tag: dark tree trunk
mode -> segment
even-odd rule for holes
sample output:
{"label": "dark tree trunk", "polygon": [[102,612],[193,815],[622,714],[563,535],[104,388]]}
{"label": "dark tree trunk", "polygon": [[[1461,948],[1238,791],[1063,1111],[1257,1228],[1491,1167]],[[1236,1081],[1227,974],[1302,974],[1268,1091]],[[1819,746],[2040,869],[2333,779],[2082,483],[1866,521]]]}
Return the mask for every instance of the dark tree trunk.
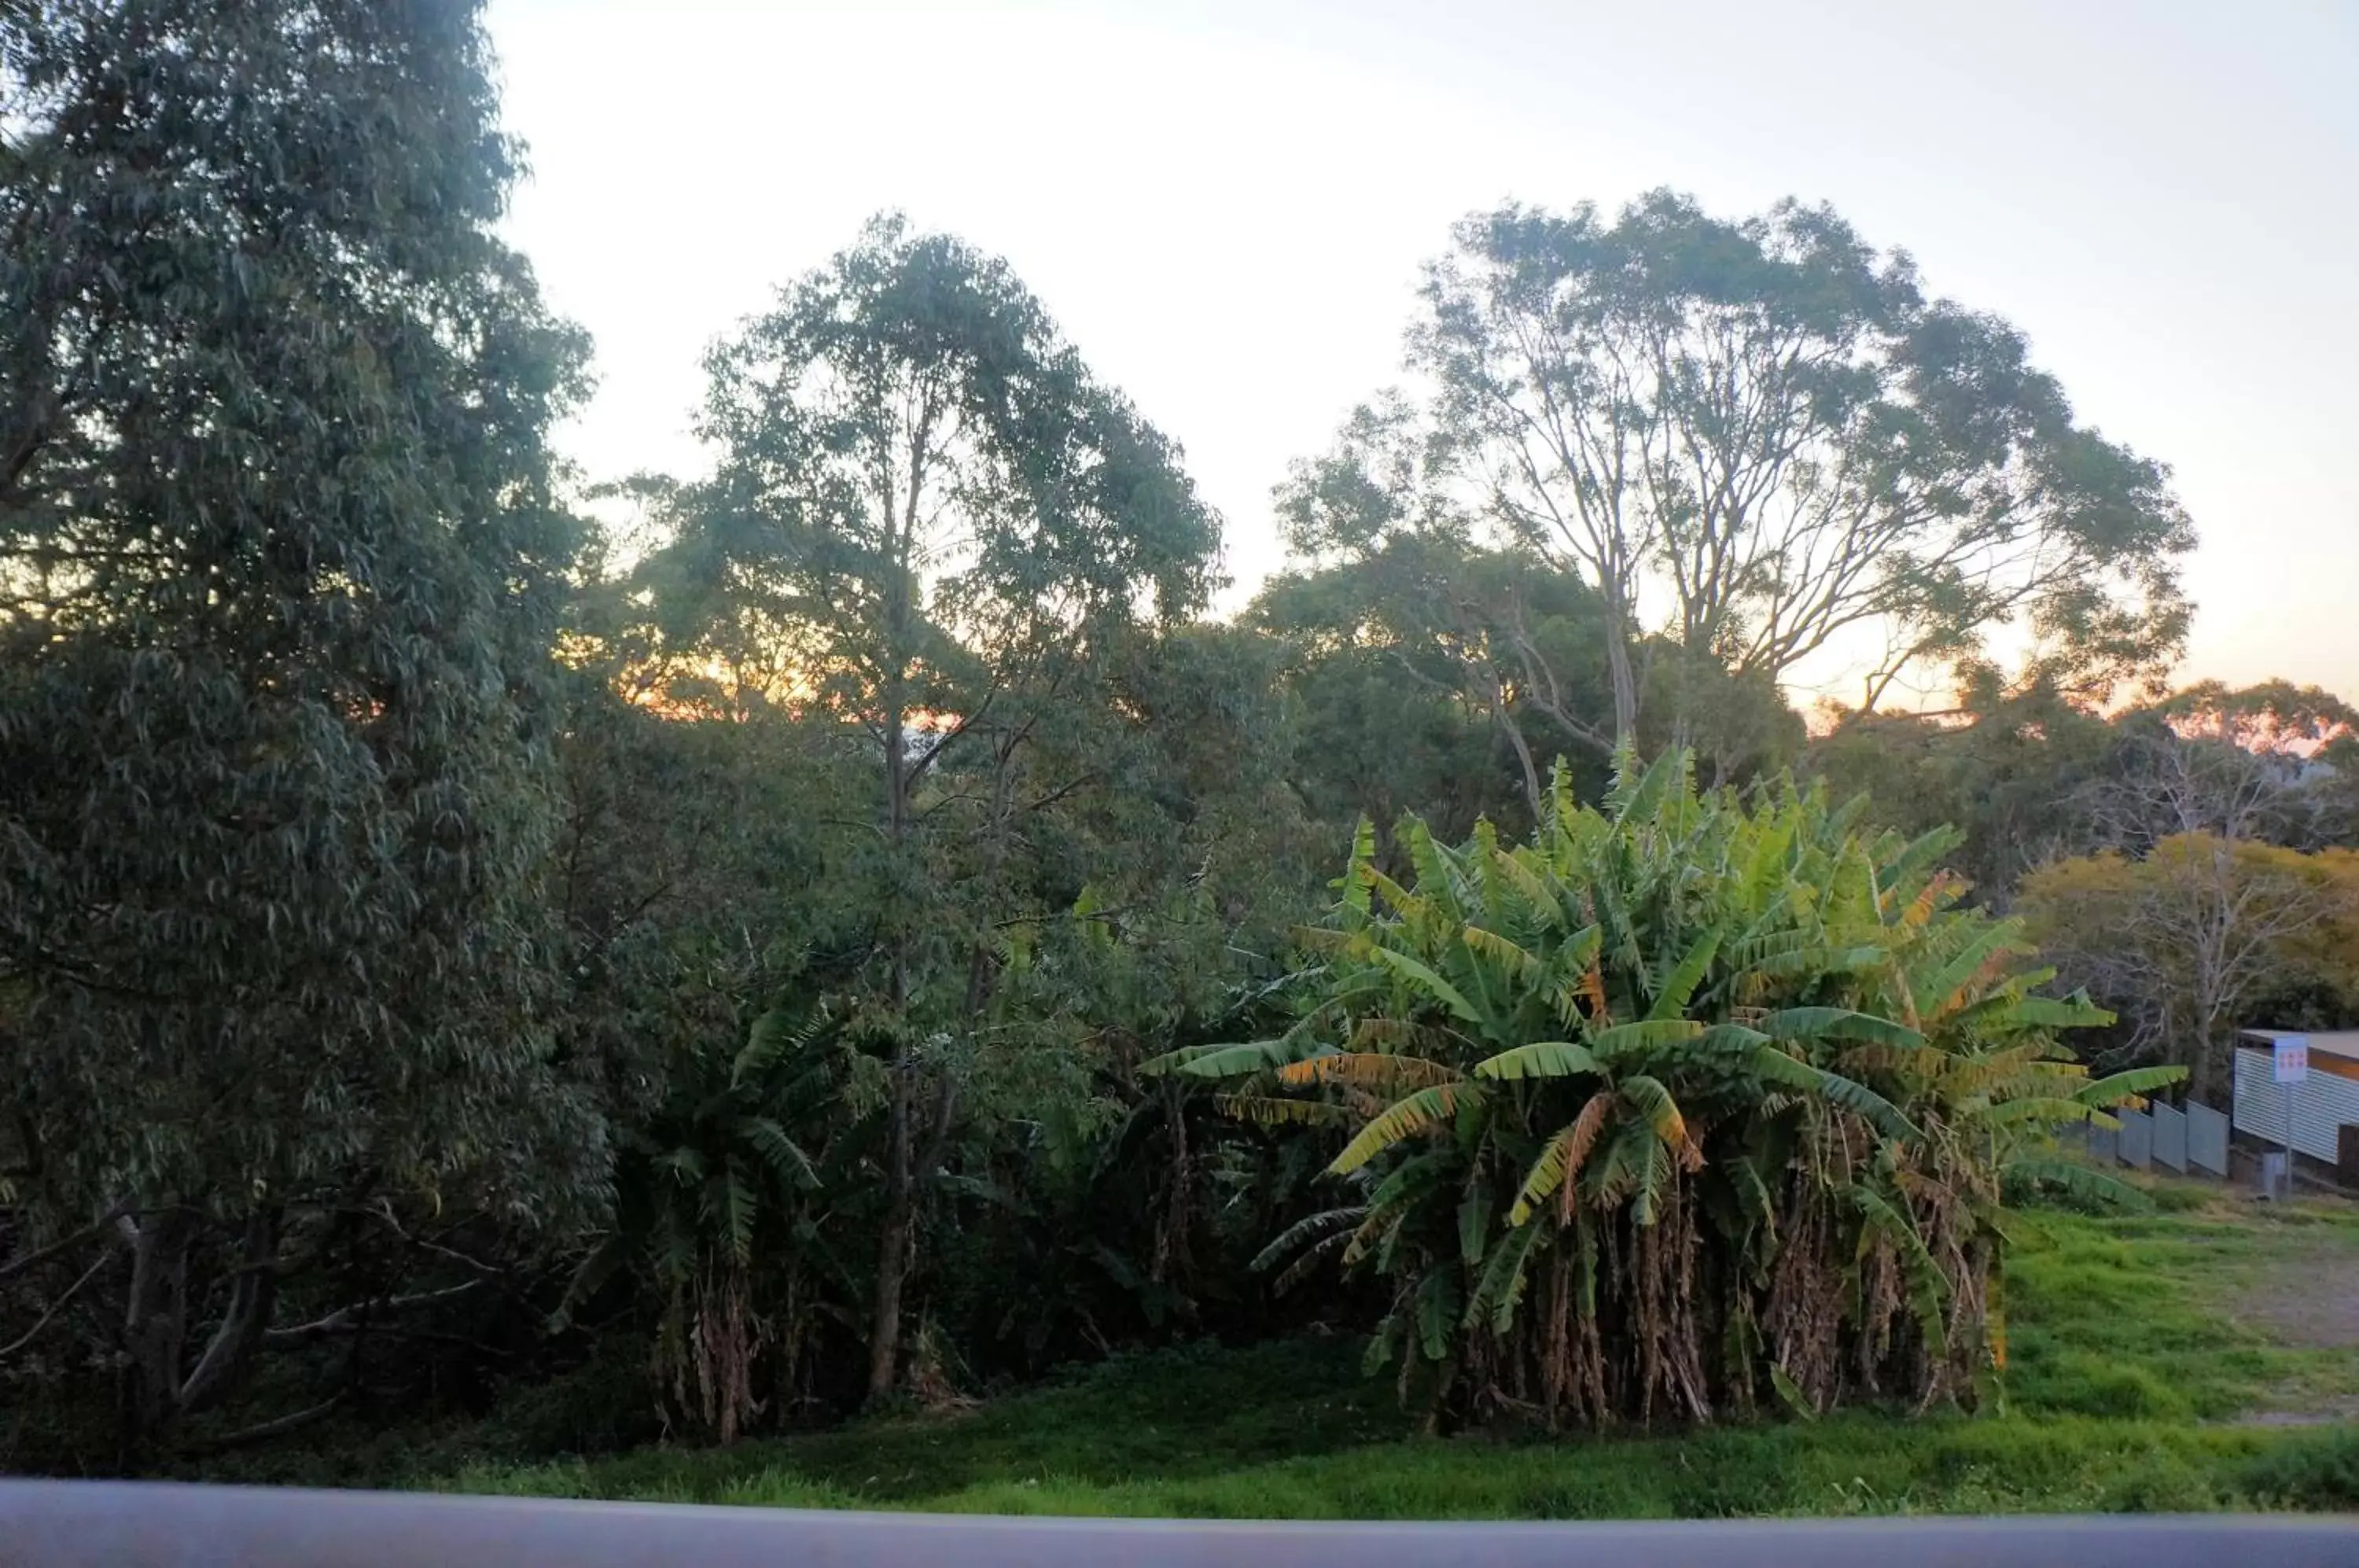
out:
{"label": "dark tree trunk", "polygon": [[122,1333],[123,1364],[119,1378],[121,1464],[127,1470],[147,1461],[168,1433],[178,1412],[180,1366],[187,1329],[187,1256],[195,1217],[179,1208],[168,1208],[140,1220],[125,1218],[122,1224],[130,1244],[132,1269]]}
{"label": "dark tree trunk", "polygon": [[235,1392],[245,1382],[269,1324],[276,1296],[279,1211],[272,1205],[255,1210],[246,1220],[226,1312],[197,1365],[179,1390],[176,1402],[184,1414],[198,1411]]}
{"label": "dark tree trunk", "polygon": [[937,1080],[930,1122],[923,1147],[915,1146],[916,1087],[914,1077],[905,1079],[895,1099],[887,1217],[880,1241],[875,1309],[872,1321],[871,1362],[867,1396],[871,1403],[890,1394],[899,1376],[898,1348],[903,1327],[901,1306],[908,1276],[915,1266],[919,1194],[943,1164],[956,1106],[955,1084],[947,1076]]}
{"label": "dark tree trunk", "polygon": [[897,1377],[902,1294],[909,1265],[915,1205],[910,1140],[913,1094],[912,1068],[906,1051],[896,1064],[890,1110],[891,1128],[887,1171],[887,1211],[880,1236],[870,1335],[870,1362],[866,1397],[872,1404],[890,1395]]}
{"label": "dark tree trunk", "polygon": [[280,1210],[272,1205],[249,1214],[242,1228],[224,1312],[192,1369],[183,1376],[190,1325],[189,1259],[202,1224],[195,1212],[171,1207],[139,1221],[125,1218],[120,1226],[130,1247],[132,1268],[121,1339],[124,1359],[120,1377],[121,1459],[126,1470],[152,1460],[182,1419],[234,1394],[247,1381],[269,1326],[276,1298]]}
{"label": "dark tree trunk", "polygon": [[[908,919],[900,882],[908,828],[909,761],[904,731],[908,712],[902,675],[897,666],[886,679],[884,716],[885,832],[889,859],[891,971],[888,985],[897,1023],[904,1029],[891,1068],[889,1149],[885,1174],[887,1207],[880,1236],[872,1305],[866,1399],[871,1405],[888,1396],[897,1380],[903,1289],[909,1266],[915,1209],[910,1149],[916,1066],[906,1032],[910,987]],[[904,613],[897,600],[888,614],[888,637],[899,638]]]}

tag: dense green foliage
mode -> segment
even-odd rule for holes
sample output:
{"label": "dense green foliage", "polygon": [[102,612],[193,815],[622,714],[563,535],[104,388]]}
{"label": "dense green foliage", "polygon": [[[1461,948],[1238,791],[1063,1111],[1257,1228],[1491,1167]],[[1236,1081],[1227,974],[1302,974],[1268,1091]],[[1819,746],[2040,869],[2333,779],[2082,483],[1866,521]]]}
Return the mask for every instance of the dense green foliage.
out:
{"label": "dense green foliage", "polygon": [[[2289,1346],[2240,1321],[2253,1294],[2299,1276],[2342,1279],[2359,1255],[2359,1234],[2347,1213],[2322,1205],[2286,1216],[2197,1199],[2192,1209],[2129,1220],[2024,1214],[2006,1268],[2013,1351],[2004,1419],[1934,1416],[1905,1425],[1871,1411],[1590,1439],[1526,1433],[1441,1440],[1403,1434],[1386,1388],[1356,1377],[1352,1343],[1294,1339],[1229,1350],[1201,1344],[1118,1358],[964,1415],[872,1417],[837,1431],[712,1450],[549,1453],[549,1436],[501,1422],[370,1452],[256,1454],[237,1474],[259,1479],[436,1485],[485,1492],[753,1505],[1217,1518],[1598,1518],[2305,1508],[2348,1508],[2359,1502],[2359,1457],[2348,1428],[2309,1424],[2359,1388],[2359,1356],[2350,1348]],[[2154,1194],[2178,1211],[2190,1192],[2167,1188]]]}
{"label": "dense green foliage", "polygon": [[2169,1062],[2190,1068],[2197,1094],[2224,1104],[2229,1039],[2241,1027],[2339,1029],[2359,1024],[2359,917],[2354,914],[2350,851],[2359,845],[2354,711],[2330,693],[2277,681],[2234,691],[2209,682],[2107,718],[2074,707],[2049,690],[2006,696],[1988,689],[1969,692],[1962,713],[1939,716],[1849,715],[1813,746],[1810,767],[1843,792],[1866,791],[1877,816],[1912,833],[1951,822],[1964,832],[1952,863],[1972,880],[1978,901],[2027,913],[2036,939],[2067,979],[2119,1016],[2115,1026],[2082,1037],[2082,1051],[2105,1066]]}
{"label": "dense green foliage", "polygon": [[[2052,1031],[2105,1019],[2093,1007],[2038,996],[2017,925],[1952,907],[1954,885],[1932,866],[1947,838],[1861,834],[1819,794],[1768,793],[1750,811],[1731,793],[1697,794],[1676,751],[1641,772],[1628,753],[1603,811],[1576,806],[1562,774],[1533,843],[1509,851],[1484,827],[1460,851],[1410,824],[1410,884],[1383,875],[1364,829],[1338,916],[1316,945],[1332,953],[1301,1020],[1276,1040],[1178,1053],[1177,1071],[1244,1080],[1228,1104],[1241,1116],[1343,1126],[1353,1134],[1328,1169],[1364,1179],[1353,1203],[1303,1220],[1276,1245],[1372,1263],[1393,1290],[1370,1356],[1439,1364],[1439,1395],[1477,1411],[1535,1410],[1549,1422],[1746,1412],[1775,1397],[1814,1413],[1847,1396],[1957,1397],[2005,1353],[1987,1292],[2003,1234],[1995,1215],[2006,1187],[2071,1170],[2040,1157],[2043,1127],[2082,1119],[2178,1076],[2168,1068],[2090,1083]],[[1329,1085],[1318,1101],[1266,1097],[1276,1085]]]}
{"label": "dense green foliage", "polygon": [[882,1215],[868,1331],[870,1399],[889,1395],[898,1379],[905,1288],[919,1260],[919,1193],[942,1169],[956,1121],[1029,1040],[1000,1006],[1010,923],[1071,907],[1091,872],[1029,850],[1070,832],[1076,793],[1099,786],[1093,750],[1121,748],[1126,738],[1100,722],[1142,639],[1202,607],[1217,532],[1163,438],[1098,385],[1005,265],[943,236],[909,236],[897,221],[880,221],[853,247],[782,295],[777,308],[712,354],[704,430],[721,456],[713,479],[668,498],[676,535],[655,567],[687,603],[664,608],[669,650],[694,658],[768,643],[794,685],[773,693],[872,742],[874,841],[835,859],[838,895],[856,910],[842,939],[864,949],[837,978],[833,1004],[863,1047],[885,1060]]}
{"label": "dense green foliage", "polygon": [[484,1206],[522,1225],[572,1211],[604,1178],[605,1119],[551,1067],[538,870],[548,842],[546,645],[575,541],[541,440],[578,378],[584,344],[538,306],[529,269],[493,234],[513,172],[470,8],[346,4],[16,6],[0,15],[7,144],[0,202],[0,1022],[12,1114],[0,1127],[0,1182],[30,1241],[102,1223],[128,1248],[120,1333],[126,1441],[135,1444],[233,1389],[268,1329],[285,1258],[324,1250],[354,1208]]}
{"label": "dense green foliage", "polygon": [[[1195,1341],[1373,1344],[1430,1418],[1562,1426],[1977,1404],[1999,1370],[2002,1206],[2032,1187],[2098,1188],[2048,1157],[2042,1128],[2206,1065],[2239,1008],[2267,1002],[2334,1022],[2354,1007],[2343,926],[2256,918],[2248,883],[2214,878],[2207,905],[2264,964],[2172,989],[2211,933],[2152,920],[2110,948],[2118,892],[2210,862],[2330,882],[2359,838],[2354,714],[2313,689],[2198,687],[2109,719],[2092,703],[2154,675],[2184,637],[2178,564],[2191,538],[2161,467],[2089,431],[2005,323],[1925,298],[1910,267],[1816,208],[1726,223],[1658,192],[1613,220],[1512,207],[1462,224],[1409,336],[1420,396],[1380,398],[1275,495],[1296,558],[1234,616],[1213,616],[1223,530],[1174,443],[1094,371],[1003,259],[883,215],[709,351],[697,476],[574,474],[548,439],[586,385],[588,350],[497,233],[523,155],[503,131],[478,0],[0,0],[0,1465],[90,1472],[220,1465],[306,1428],[350,1441],[473,1419],[551,1444],[764,1441],[908,1404],[952,1409],[1070,1365]],[[1781,684],[1798,659],[1864,628],[1889,637],[1864,708],[1808,729]],[[1955,676],[1957,713],[1896,717],[1876,701],[1905,669]],[[2054,1032],[2100,1018],[2078,986],[2122,1015],[2090,1051],[2137,1075],[2092,1083]],[[2068,975],[2052,985],[2006,913],[2019,893]]]}

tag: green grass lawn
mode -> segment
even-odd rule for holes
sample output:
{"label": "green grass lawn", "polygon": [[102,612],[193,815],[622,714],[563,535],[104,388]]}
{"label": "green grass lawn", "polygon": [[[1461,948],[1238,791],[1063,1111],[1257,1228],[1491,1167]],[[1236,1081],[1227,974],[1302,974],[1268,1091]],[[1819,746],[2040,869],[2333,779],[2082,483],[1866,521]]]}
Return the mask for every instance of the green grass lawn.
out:
{"label": "green grass lawn", "polygon": [[1353,1343],[1309,1340],[1228,1351],[1210,1346],[1125,1358],[1065,1384],[1006,1398],[965,1414],[873,1419],[835,1432],[715,1450],[646,1449],[617,1457],[519,1466],[478,1463],[415,1482],[466,1491],[789,1506],[1227,1518],[1567,1518],[2359,1507],[2359,1426],[2331,1419],[2359,1408],[2359,1351],[2335,1314],[2359,1286],[2359,1208],[2320,1203],[2273,1212],[2189,1186],[2162,1189],[2167,1212],[2131,1220],[2026,1214],[2006,1291],[2011,1349],[2003,1410],[1910,1420],[1863,1410],[1819,1421],[1543,1439],[1413,1438],[1386,1381],[1362,1381]]}

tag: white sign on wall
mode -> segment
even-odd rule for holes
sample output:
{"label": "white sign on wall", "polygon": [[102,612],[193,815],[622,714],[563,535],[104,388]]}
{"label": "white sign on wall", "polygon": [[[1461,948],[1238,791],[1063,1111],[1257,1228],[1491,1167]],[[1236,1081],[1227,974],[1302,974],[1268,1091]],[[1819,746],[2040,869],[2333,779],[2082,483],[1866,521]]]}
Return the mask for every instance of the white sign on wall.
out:
{"label": "white sign on wall", "polygon": [[2309,1067],[2308,1059],[2309,1045],[2306,1036],[2294,1035],[2279,1037],[2274,1040],[2272,1056],[2273,1076],[2276,1083],[2287,1084],[2299,1083],[2306,1078]]}

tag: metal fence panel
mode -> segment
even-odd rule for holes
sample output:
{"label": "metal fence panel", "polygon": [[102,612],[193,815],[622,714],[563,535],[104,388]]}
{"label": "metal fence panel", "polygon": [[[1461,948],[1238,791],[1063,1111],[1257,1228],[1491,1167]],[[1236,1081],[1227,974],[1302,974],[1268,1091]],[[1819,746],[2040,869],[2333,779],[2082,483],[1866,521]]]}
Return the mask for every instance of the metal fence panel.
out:
{"label": "metal fence panel", "polygon": [[2183,1173],[2187,1169],[2187,1117],[2182,1111],[2158,1102],[2152,1105],[2151,1113],[2153,1133],[2152,1156],[2154,1162],[2171,1171]]}
{"label": "metal fence panel", "polygon": [[2119,1157],[2122,1162],[2138,1170],[2148,1170],[2152,1160],[2153,1126],[2151,1118],[2145,1113],[2124,1110],[2116,1113],[2120,1124],[2119,1143]]}
{"label": "metal fence panel", "polygon": [[2195,1169],[2223,1177],[2230,1174],[2229,1152],[2229,1117],[2219,1110],[2190,1101],[2187,1107],[2187,1156],[2189,1164]]}
{"label": "metal fence panel", "polygon": [[2119,1158],[2119,1134],[2117,1129],[2091,1124],[2086,1130],[2086,1145],[2089,1157],[2092,1160],[2104,1164],[2114,1162]]}

